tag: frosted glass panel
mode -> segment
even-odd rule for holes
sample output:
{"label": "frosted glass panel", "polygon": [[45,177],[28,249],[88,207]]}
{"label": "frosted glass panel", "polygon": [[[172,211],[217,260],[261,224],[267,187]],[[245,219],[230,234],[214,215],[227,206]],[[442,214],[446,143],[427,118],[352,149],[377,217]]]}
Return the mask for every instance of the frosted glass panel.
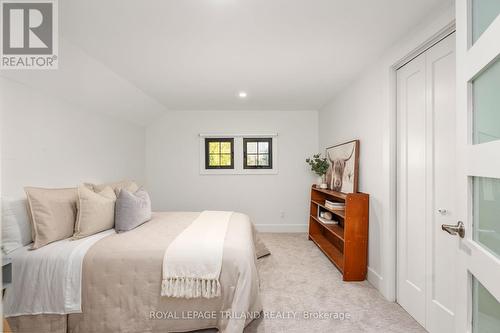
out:
{"label": "frosted glass panel", "polygon": [[473,300],[472,304],[473,308],[473,333],[488,333],[499,332],[500,326],[500,304],[476,278],[473,278]]}
{"label": "frosted glass panel", "polygon": [[482,245],[495,255],[500,257],[500,179],[473,177],[473,239]]}
{"label": "frosted glass panel", "polygon": [[476,144],[492,141],[500,139],[500,60],[497,60],[476,78],[472,81],[473,89],[473,110],[474,118],[473,143]]}
{"label": "frosted glass panel", "polygon": [[473,43],[477,41],[477,40],[495,19],[500,13],[500,0],[472,0],[472,33]]}

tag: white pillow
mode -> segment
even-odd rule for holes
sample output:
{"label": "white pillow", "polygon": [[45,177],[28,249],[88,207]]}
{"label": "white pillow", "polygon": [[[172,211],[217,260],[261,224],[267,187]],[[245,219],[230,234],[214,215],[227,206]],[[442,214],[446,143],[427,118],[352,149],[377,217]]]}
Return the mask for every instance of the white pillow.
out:
{"label": "white pillow", "polygon": [[27,211],[27,199],[18,199],[16,200],[4,198],[2,200],[2,249],[5,254],[9,253],[32,242],[32,236],[31,227]]}

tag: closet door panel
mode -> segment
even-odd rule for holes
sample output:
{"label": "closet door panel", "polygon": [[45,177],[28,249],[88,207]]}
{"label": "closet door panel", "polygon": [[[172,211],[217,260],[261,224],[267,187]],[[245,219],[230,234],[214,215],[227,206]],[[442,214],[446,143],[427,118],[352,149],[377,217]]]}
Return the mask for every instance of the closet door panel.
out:
{"label": "closet door panel", "polygon": [[425,292],[426,288],[425,267],[426,228],[425,221],[425,214],[427,206],[426,189],[426,89],[426,64],[425,53],[407,64],[397,72],[398,103],[398,154],[398,256],[397,261],[398,267],[398,301],[421,325],[425,325]]}
{"label": "closet door panel", "polygon": [[430,49],[426,52],[427,88],[428,139],[428,158],[431,163],[428,164],[428,185],[429,191],[427,220],[428,224],[426,255],[427,270],[427,314],[426,327],[429,332],[449,333],[454,331],[455,289],[455,251],[458,241],[458,237],[452,237],[441,230],[441,224],[455,224],[457,216],[455,206],[456,160],[455,107],[456,103],[455,94],[456,85],[455,72],[455,35],[453,34]]}
{"label": "closet door panel", "polygon": [[397,258],[398,272],[398,303],[431,333],[443,333],[454,332],[455,310],[455,251],[457,239],[449,236],[441,230],[441,224],[453,224],[456,218],[455,193],[456,174],[455,98],[455,35],[451,34],[397,71],[398,106],[398,213],[398,254]]}

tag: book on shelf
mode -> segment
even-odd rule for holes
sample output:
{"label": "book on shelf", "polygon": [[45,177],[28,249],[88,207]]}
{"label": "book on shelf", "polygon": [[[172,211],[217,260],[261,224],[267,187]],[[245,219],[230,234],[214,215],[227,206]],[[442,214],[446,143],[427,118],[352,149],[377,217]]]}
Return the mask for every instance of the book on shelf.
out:
{"label": "book on shelf", "polygon": [[322,223],[331,225],[338,224],[338,221],[334,220],[329,220],[318,216],[318,218]]}
{"label": "book on shelf", "polygon": [[343,202],[337,202],[333,201],[325,200],[325,203],[333,206],[345,206],[345,203]]}
{"label": "book on shelf", "polygon": [[334,202],[326,200],[325,201],[325,207],[332,210],[344,210],[345,208],[345,203],[338,202]]}

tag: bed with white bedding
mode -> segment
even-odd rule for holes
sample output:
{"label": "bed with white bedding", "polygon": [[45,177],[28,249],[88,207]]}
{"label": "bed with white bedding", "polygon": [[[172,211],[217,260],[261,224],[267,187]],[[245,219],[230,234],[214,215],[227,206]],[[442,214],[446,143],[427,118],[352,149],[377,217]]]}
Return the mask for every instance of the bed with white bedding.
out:
{"label": "bed with white bedding", "polygon": [[[170,245],[201,213],[175,212],[153,213],[152,220],[131,231],[117,234],[112,231],[99,234],[77,241],[64,240],[49,245],[41,257],[43,248],[29,252],[24,248],[16,250],[13,254],[14,279],[29,286],[29,279],[41,278],[41,281],[32,281],[31,287],[11,288],[7,291],[5,304],[9,307],[6,313],[13,332],[156,332],[182,332],[207,328],[217,328],[222,332],[242,332],[252,315],[259,313],[262,309],[259,293],[259,283],[256,261],[257,256],[266,254],[265,246],[259,242],[253,226],[245,214],[232,213],[223,243],[222,265],[219,279],[221,287],[220,297],[180,298],[161,296],[162,276],[162,266],[165,253]],[[36,286],[50,285],[50,295],[42,295]],[[38,263],[42,260],[46,263],[29,272],[30,261]],[[17,278],[16,267],[30,273]],[[61,309],[61,301],[69,303]],[[47,281],[57,277],[53,282],[56,286]],[[37,301],[32,303],[34,294]],[[81,293],[76,292],[80,285]],[[78,270],[78,261],[82,267]],[[78,281],[78,272],[82,275]],[[74,243],[83,241],[80,245]]]}
{"label": "bed with white bedding", "polygon": [[35,314],[66,314],[82,312],[81,300],[82,265],[85,255],[92,245],[101,239],[115,233],[112,229],[78,240],[66,239],[49,244],[32,252],[30,244],[20,248],[9,254],[16,274],[16,279],[5,295],[3,302],[3,313],[5,317]]}

